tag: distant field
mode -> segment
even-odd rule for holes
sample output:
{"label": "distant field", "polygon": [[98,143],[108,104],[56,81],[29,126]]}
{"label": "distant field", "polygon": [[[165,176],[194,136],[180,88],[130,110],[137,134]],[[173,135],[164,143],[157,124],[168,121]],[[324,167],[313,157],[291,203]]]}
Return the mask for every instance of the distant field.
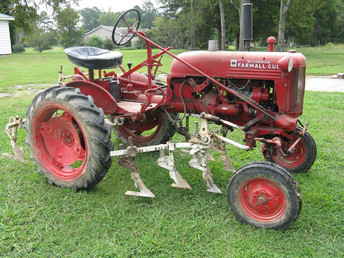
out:
{"label": "distant field", "polygon": [[[66,57],[61,48],[56,48],[51,50],[40,53],[29,49],[24,53],[7,56],[0,56],[0,91],[12,91],[11,86],[25,84],[53,83],[57,81],[58,75],[57,73],[61,64],[64,66],[64,70],[66,74],[71,74],[73,66]],[[297,51],[304,53],[307,58],[307,70],[309,75],[324,75],[335,74],[340,72],[344,72],[344,45],[332,45],[327,47],[305,48],[301,48]],[[121,52],[125,55],[124,64],[129,61],[135,64],[137,64],[145,59],[145,50],[122,50]],[[167,57],[163,59],[164,66],[162,71],[168,72],[171,62],[171,58]],[[179,53],[183,50],[175,50],[174,53]]]}
{"label": "distant field", "polygon": [[307,68],[308,74],[315,75],[331,75],[339,73],[344,73],[344,44],[338,45],[333,45],[321,47],[305,48],[298,48],[297,50],[305,55],[307,59]]}

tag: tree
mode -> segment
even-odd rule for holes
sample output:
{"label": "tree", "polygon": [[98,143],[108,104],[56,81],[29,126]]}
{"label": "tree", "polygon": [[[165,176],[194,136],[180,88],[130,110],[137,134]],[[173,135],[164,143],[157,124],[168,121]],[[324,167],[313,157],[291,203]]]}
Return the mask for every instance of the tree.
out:
{"label": "tree", "polygon": [[141,27],[149,29],[152,28],[154,19],[157,17],[157,11],[153,4],[150,0],[146,0],[142,5],[143,6],[135,6],[134,8],[139,10],[141,12],[142,18],[142,22]]}
{"label": "tree", "polygon": [[86,32],[88,32],[100,25],[101,25],[100,20],[100,16],[102,15],[102,11],[101,11],[96,7],[92,7],[94,8],[85,8],[81,10],[80,11],[82,25],[82,29]]}
{"label": "tree", "polygon": [[34,26],[39,16],[37,11],[43,6],[52,8],[52,10],[57,11],[60,6],[64,4],[68,4],[73,2],[77,4],[78,0],[0,0],[0,13],[2,13],[13,16],[15,17],[15,21],[10,23],[11,39],[14,44],[18,43],[17,41],[21,39],[15,35],[17,31],[22,31],[25,33],[30,33],[34,30],[35,26]]}
{"label": "tree", "polygon": [[82,34],[80,30],[77,26],[80,18],[78,12],[77,12],[73,9],[69,7],[66,8],[59,11],[56,17],[58,33],[61,45],[64,47],[68,47],[73,46],[80,44]]}
{"label": "tree", "polygon": [[52,20],[45,11],[42,11],[38,18],[33,30],[31,34],[28,38],[28,42],[25,43],[27,43],[36,50],[40,52],[44,51],[45,50],[51,49],[53,45],[57,45],[57,35],[55,30],[54,29],[54,25]]}
{"label": "tree", "polygon": [[56,40],[56,33],[52,31],[47,32],[43,31],[45,30],[39,29],[32,33],[31,38],[29,42],[32,47],[36,50],[40,52],[51,49],[54,44],[55,46]]}
{"label": "tree", "polygon": [[280,50],[284,50],[286,46],[285,34],[286,30],[287,16],[288,10],[291,3],[291,0],[281,0],[280,3],[280,17],[279,21],[278,38],[278,46]]}
{"label": "tree", "polygon": [[225,12],[223,2],[223,0],[218,0],[219,9],[220,13],[221,25],[221,42],[220,46],[221,50],[224,50],[226,47],[226,31],[225,16]]}
{"label": "tree", "polygon": [[113,12],[109,11],[101,14],[99,18],[99,23],[102,25],[110,26],[114,26],[114,25],[116,21],[119,16],[119,13],[115,13]]}

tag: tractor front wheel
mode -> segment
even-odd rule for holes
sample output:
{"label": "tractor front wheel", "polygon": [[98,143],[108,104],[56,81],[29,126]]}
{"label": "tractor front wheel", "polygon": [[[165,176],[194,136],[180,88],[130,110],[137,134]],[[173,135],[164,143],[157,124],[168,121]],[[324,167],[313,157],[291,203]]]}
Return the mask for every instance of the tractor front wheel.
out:
{"label": "tractor front wheel", "polygon": [[297,219],[301,209],[301,200],[297,191],[296,183],[288,172],[284,169],[275,164],[267,162],[260,162],[258,163],[253,163],[242,168],[233,176],[228,187],[228,200],[232,211],[240,222],[250,224],[256,227],[262,228],[283,229],[287,228],[290,224]]}
{"label": "tractor front wheel", "polygon": [[35,97],[27,113],[27,127],[28,137],[27,141],[31,148],[32,154],[40,169],[50,182],[58,186],[75,189],[89,189],[97,184],[105,175],[111,164],[111,160],[110,153],[112,146],[110,139],[110,129],[104,124],[104,115],[103,111],[95,106],[91,97],[81,94],[79,89],[67,87],[53,87],[41,93]]}
{"label": "tractor front wheel", "polygon": [[266,160],[273,162],[288,170],[289,172],[294,173],[305,173],[309,171],[313,164],[315,160],[317,155],[317,151],[316,144],[313,138],[310,134],[306,132],[296,146],[292,152],[288,153],[288,150],[293,143],[295,142],[296,138],[291,141],[286,140],[282,140],[282,145],[279,149],[276,145],[268,144],[263,144],[263,154]]}

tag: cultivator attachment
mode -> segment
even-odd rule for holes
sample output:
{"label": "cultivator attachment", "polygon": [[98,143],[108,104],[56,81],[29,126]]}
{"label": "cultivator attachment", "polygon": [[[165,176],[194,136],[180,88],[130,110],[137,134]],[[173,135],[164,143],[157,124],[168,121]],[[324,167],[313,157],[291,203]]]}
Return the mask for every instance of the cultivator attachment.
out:
{"label": "cultivator attachment", "polygon": [[165,169],[169,171],[169,174],[170,178],[175,182],[170,186],[177,188],[184,189],[192,189],[190,185],[188,183],[181,175],[177,170],[175,165],[175,161],[173,151],[175,150],[174,148],[174,144],[167,144],[169,145],[167,150],[164,149],[160,150],[160,157],[157,162],[157,163],[160,167]]}
{"label": "cultivator attachment", "polygon": [[9,137],[12,150],[12,154],[6,153],[2,154],[2,156],[12,159],[22,162],[25,162],[23,149],[21,148],[17,145],[17,141],[18,129],[19,129],[24,125],[25,121],[25,120],[17,116],[15,117],[10,117],[8,123],[5,128],[5,132],[8,137]]}
{"label": "cultivator attachment", "polygon": [[[125,195],[154,198],[156,196],[146,186],[140,176],[139,170],[135,163],[135,157],[140,153],[160,151],[160,156],[157,161],[158,166],[167,170],[168,170],[170,177],[173,181],[172,187],[183,189],[192,189],[188,182],[186,181],[178,171],[175,163],[174,152],[179,149],[191,156],[191,160],[189,162],[189,166],[202,172],[202,177],[207,187],[207,191],[213,193],[222,194],[221,190],[214,182],[213,176],[209,167],[208,164],[211,159],[210,150],[219,150],[223,159],[225,161],[225,169],[232,171],[234,170],[229,158],[223,156],[227,155],[226,150],[226,142],[220,141],[218,135],[215,134],[208,131],[208,121],[201,118],[199,131],[193,136],[189,142],[177,143],[173,143],[169,142],[165,144],[143,147],[136,147],[131,144],[125,149],[115,151],[111,152],[111,156],[121,157],[119,160],[119,164],[127,169],[131,170],[131,178],[133,179],[135,186],[140,190],[137,192],[127,191]],[[248,146],[241,145],[242,149]],[[233,142],[236,146],[240,144]],[[128,142],[132,142],[130,138]]]}

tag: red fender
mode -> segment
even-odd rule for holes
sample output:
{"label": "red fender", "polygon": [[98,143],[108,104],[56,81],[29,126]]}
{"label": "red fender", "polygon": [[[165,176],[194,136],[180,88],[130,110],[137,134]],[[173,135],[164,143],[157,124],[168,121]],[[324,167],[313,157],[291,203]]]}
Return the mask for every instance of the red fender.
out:
{"label": "red fender", "polygon": [[79,88],[81,92],[82,93],[86,95],[92,96],[93,99],[96,106],[102,108],[105,114],[123,113],[125,111],[119,107],[118,108],[117,102],[110,93],[100,86],[94,83],[87,81],[81,80],[83,81],[73,81],[66,84],[66,88],[67,87]]}

